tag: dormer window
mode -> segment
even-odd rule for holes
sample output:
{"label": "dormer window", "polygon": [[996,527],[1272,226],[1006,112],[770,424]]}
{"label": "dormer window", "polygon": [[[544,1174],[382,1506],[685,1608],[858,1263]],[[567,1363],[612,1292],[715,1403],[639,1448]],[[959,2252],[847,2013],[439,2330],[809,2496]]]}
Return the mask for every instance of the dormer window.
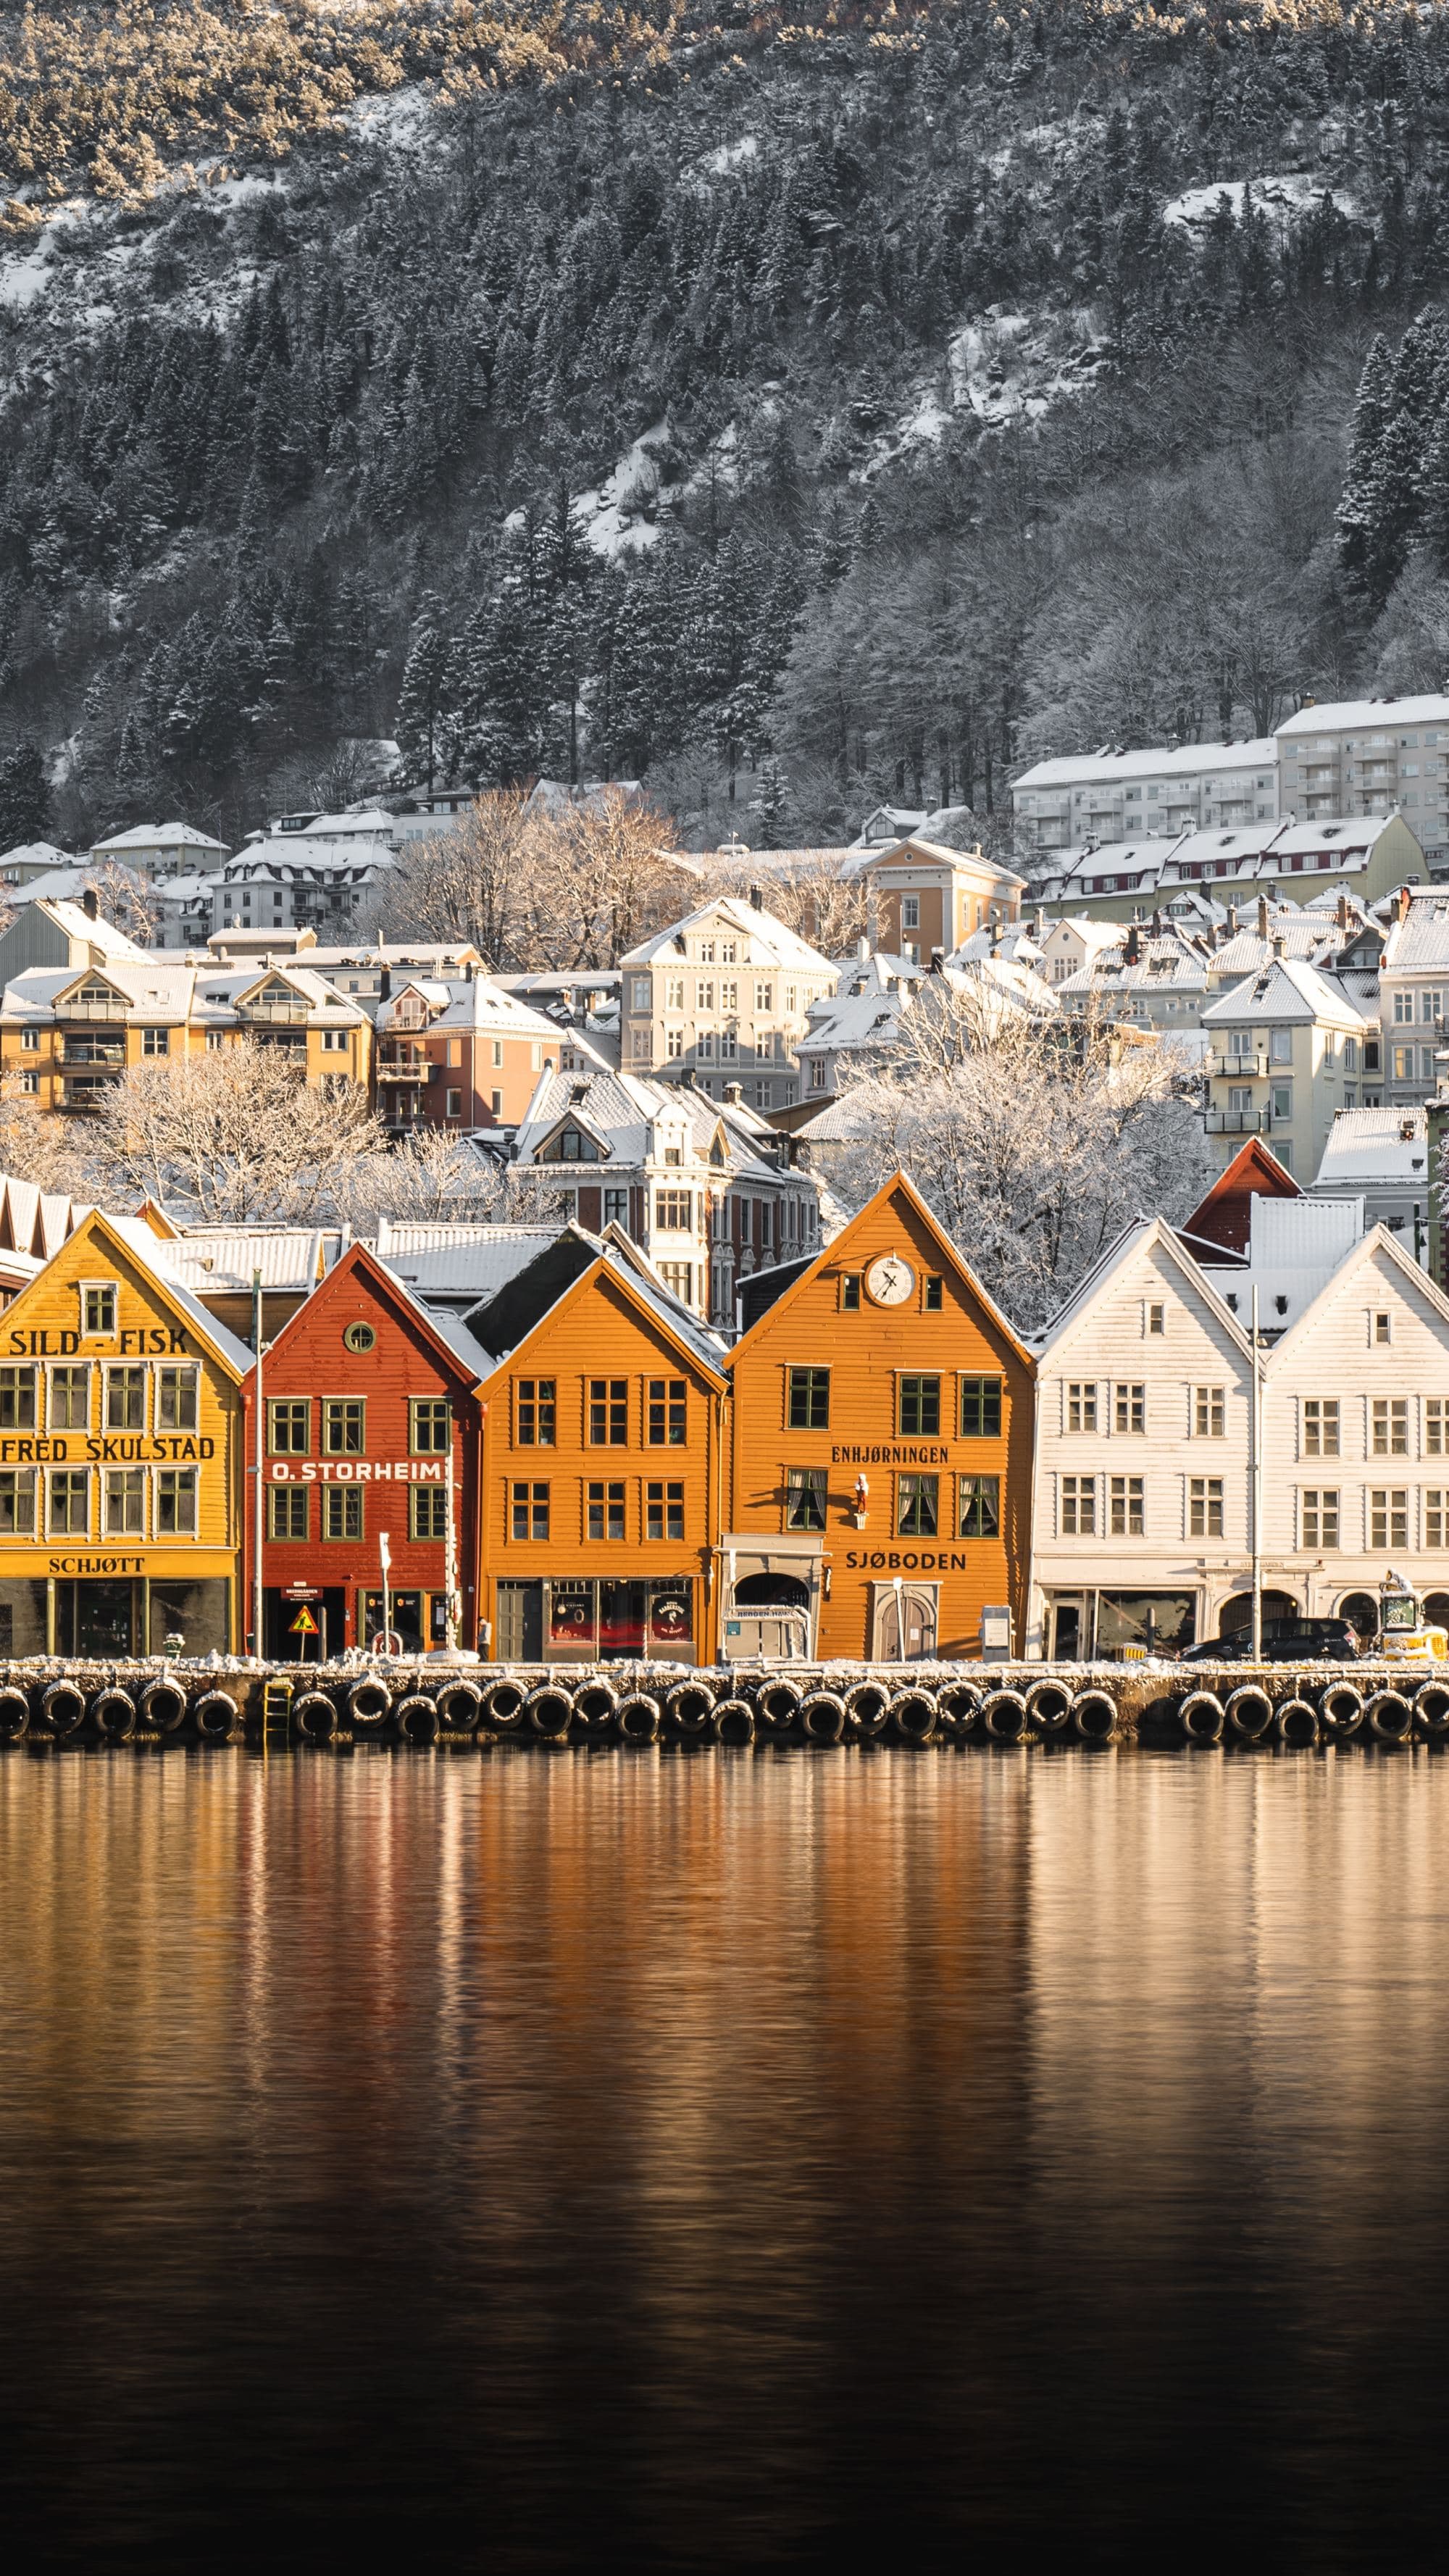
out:
{"label": "dormer window", "polygon": [[598,1149],[593,1139],[571,1125],[562,1131],[559,1146],[560,1159],[570,1162],[593,1162],[598,1160]]}

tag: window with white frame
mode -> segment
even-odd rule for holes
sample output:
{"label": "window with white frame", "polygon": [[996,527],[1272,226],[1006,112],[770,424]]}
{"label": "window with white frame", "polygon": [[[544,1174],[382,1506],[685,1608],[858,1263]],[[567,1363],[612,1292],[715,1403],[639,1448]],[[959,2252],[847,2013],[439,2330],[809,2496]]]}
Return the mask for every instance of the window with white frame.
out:
{"label": "window with white frame", "polygon": [[1375,1310],[1371,1316],[1371,1339],[1374,1345],[1379,1346],[1389,1345],[1392,1341],[1392,1313],[1386,1310]]}
{"label": "window with white frame", "polygon": [[1095,1382],[1074,1382],[1067,1383],[1066,1428],[1068,1432],[1095,1432],[1097,1428],[1097,1388]]}
{"label": "window with white frame", "polygon": [[1337,1550],[1339,1543],[1340,1507],[1339,1488],[1303,1488],[1300,1494],[1300,1547],[1306,1551]]}
{"label": "window with white frame", "polygon": [[1221,1538],[1224,1534],[1224,1479],[1220,1477],[1194,1477],[1189,1480],[1189,1536],[1203,1538]]}
{"label": "window with white frame", "polygon": [[1378,1456],[1408,1455],[1408,1400],[1401,1398],[1374,1398],[1371,1410],[1371,1454]]}
{"label": "window with white frame", "polygon": [[1422,1544],[1425,1549],[1442,1549],[1445,1545],[1445,1488],[1426,1488],[1422,1497]]}
{"label": "window with white frame", "polygon": [[1408,1494],[1405,1488],[1369,1489],[1369,1545],[1373,1551],[1392,1549],[1402,1551],[1408,1547]]}
{"label": "window with white frame", "polygon": [[1141,1476],[1113,1475],[1110,1479],[1109,1507],[1110,1513],[1110,1534],[1114,1536],[1141,1536],[1145,1534],[1145,1479]]}
{"label": "window with white frame", "polygon": [[1424,1424],[1424,1455],[1445,1455],[1446,1451],[1446,1429],[1449,1425],[1449,1400],[1442,1398],[1427,1398],[1424,1402],[1423,1418]]}
{"label": "window with white frame", "polygon": [[1094,1477],[1067,1475],[1060,1479],[1060,1536],[1096,1535],[1096,1485]]}
{"label": "window with white frame", "polygon": [[1336,1456],[1340,1454],[1340,1408],[1338,1399],[1304,1398],[1302,1406],[1302,1424],[1301,1453],[1305,1456]]}
{"label": "window with white frame", "polygon": [[1139,1434],[1145,1432],[1145,1385],[1140,1382],[1117,1382],[1115,1389],[1114,1422],[1116,1433]]}
{"label": "window with white frame", "polygon": [[1225,1422],[1225,1389],[1220,1385],[1200,1386],[1195,1389],[1194,1410],[1194,1432],[1197,1437],[1220,1438],[1224,1436]]}

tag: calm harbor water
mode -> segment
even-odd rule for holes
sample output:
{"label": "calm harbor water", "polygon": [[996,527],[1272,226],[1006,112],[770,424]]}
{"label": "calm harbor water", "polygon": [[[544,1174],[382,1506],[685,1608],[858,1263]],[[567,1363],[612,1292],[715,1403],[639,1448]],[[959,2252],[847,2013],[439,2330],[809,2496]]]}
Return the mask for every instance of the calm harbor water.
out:
{"label": "calm harbor water", "polygon": [[396,2549],[413,2568],[825,2566],[878,2550],[896,2564],[1003,2563],[1034,2543],[1107,2567],[1216,2539],[1334,2568],[1437,2541],[1449,2282],[1449,1762],[1418,1758],[614,1753],[472,1759],[68,1756],[0,1759],[0,2512],[29,2563],[92,2569],[326,2564]]}

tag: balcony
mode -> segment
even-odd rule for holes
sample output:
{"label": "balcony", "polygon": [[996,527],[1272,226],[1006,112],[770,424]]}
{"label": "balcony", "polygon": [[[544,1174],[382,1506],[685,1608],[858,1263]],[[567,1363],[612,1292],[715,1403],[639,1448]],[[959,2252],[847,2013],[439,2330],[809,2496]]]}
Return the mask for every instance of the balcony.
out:
{"label": "balcony", "polygon": [[88,1112],[95,1107],[101,1095],[120,1078],[119,1072],[99,1073],[89,1075],[79,1074],[64,1083],[60,1104],[63,1112]]}
{"label": "balcony", "polygon": [[113,1067],[119,1070],[125,1067],[125,1039],[123,1034],[98,1036],[79,1032],[66,1032],[62,1060],[66,1067],[88,1065]]}
{"label": "balcony", "polygon": [[1206,1120],[1206,1132],[1211,1135],[1247,1135],[1269,1131],[1268,1112],[1208,1109]]}
{"label": "balcony", "polygon": [[418,1050],[393,1045],[383,1047],[378,1054],[377,1077],[379,1083],[396,1084],[423,1084],[429,1079],[430,1067],[426,1055]]}
{"label": "balcony", "polygon": [[[1271,1069],[1267,1050],[1258,1050],[1252,1053],[1240,1056],[1215,1053],[1210,1059],[1208,1069],[1211,1079],[1233,1081],[1265,1078]],[[1284,1067],[1285,1076],[1290,1068]]]}

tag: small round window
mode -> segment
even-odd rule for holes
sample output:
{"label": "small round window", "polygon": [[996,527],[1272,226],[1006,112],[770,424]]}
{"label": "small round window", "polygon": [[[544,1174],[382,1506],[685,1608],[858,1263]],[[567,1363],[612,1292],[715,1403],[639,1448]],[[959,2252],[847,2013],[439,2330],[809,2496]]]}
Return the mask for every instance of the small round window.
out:
{"label": "small round window", "polygon": [[343,1337],[345,1347],[350,1351],[358,1353],[369,1352],[375,1348],[377,1336],[375,1329],[371,1324],[359,1321],[351,1324],[345,1329]]}

